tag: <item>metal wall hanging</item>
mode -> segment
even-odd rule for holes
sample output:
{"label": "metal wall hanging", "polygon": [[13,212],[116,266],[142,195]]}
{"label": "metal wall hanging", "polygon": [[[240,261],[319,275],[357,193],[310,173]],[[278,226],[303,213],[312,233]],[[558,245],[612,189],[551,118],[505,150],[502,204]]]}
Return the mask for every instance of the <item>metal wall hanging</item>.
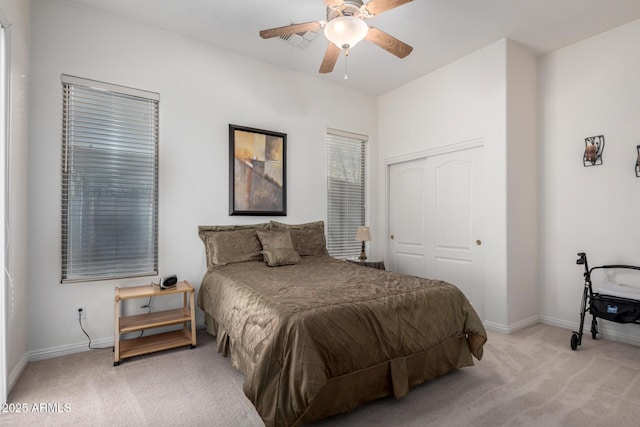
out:
{"label": "metal wall hanging", "polygon": [[602,153],[604,149],[605,139],[603,135],[599,135],[585,138],[585,149],[583,157],[583,165],[586,167],[600,165],[603,163],[602,158]]}
{"label": "metal wall hanging", "polygon": [[635,170],[636,177],[640,177],[640,145],[637,145],[637,157],[636,161]]}

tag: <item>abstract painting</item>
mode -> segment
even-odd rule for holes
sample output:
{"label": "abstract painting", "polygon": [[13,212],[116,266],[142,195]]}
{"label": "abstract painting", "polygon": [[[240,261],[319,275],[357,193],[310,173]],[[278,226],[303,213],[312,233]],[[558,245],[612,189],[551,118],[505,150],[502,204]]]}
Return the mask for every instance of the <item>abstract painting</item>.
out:
{"label": "abstract painting", "polygon": [[286,134],[230,124],[229,129],[229,181],[229,215],[273,215],[286,216]]}

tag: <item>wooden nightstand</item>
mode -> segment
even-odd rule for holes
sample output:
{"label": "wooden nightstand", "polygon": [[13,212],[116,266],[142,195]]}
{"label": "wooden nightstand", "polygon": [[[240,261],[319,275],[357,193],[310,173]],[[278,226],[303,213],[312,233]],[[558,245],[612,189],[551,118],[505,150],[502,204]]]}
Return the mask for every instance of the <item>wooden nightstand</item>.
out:
{"label": "wooden nightstand", "polygon": [[368,258],[365,260],[361,260],[358,258],[347,258],[346,261],[356,264],[372,268],[380,269],[381,270],[385,270],[385,268],[384,261],[380,259]]}
{"label": "wooden nightstand", "polygon": [[[196,330],[194,296],[194,287],[188,281],[182,281],[177,283],[175,287],[168,289],[161,289],[157,286],[151,285],[122,288],[115,287],[115,316],[114,323],[115,327],[114,344],[114,366],[119,365],[122,359],[157,351],[189,345],[194,349],[196,345]],[[120,317],[120,301],[130,299],[171,295],[179,293],[183,293],[183,306],[177,309]],[[177,324],[182,324],[183,328],[179,330],[140,337],[134,339],[120,340],[121,334]]]}

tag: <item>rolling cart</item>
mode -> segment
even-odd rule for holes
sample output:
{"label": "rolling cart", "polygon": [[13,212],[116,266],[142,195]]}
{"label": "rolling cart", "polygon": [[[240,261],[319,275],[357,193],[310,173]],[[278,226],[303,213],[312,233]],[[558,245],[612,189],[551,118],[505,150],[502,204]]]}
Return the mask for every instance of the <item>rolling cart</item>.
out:
{"label": "rolling cart", "polygon": [[[621,269],[640,270],[640,267],[627,265],[606,265],[589,268],[586,254],[581,252],[577,254],[579,258],[575,263],[579,265],[584,265],[584,280],[585,278],[580,316],[580,324],[578,332],[572,331],[570,346],[572,350],[576,350],[578,346],[582,344],[582,337],[585,318],[587,311],[592,315],[591,328],[591,334],[594,341],[598,333],[597,317],[618,323],[631,323],[640,324],[640,298],[636,299],[619,296],[625,293],[611,291],[612,295],[606,290],[600,289],[599,293],[594,293],[592,288],[591,275],[594,270],[599,269]],[[625,287],[633,290],[638,291],[638,288]],[[640,291],[636,294],[640,297]]]}

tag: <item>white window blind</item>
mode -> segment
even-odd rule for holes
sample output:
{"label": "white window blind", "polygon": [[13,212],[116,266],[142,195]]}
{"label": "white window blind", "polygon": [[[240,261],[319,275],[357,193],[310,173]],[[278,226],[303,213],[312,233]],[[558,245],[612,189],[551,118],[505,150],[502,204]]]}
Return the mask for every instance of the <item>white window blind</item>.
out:
{"label": "white window blind", "polygon": [[159,94],[63,75],[62,198],[62,282],[97,280],[158,274],[158,166]]}
{"label": "white window blind", "polygon": [[330,255],[339,258],[345,258],[359,256],[362,243],[355,240],[358,226],[365,225],[365,145],[368,137],[330,129],[327,134],[327,152],[328,198],[327,247]]}

